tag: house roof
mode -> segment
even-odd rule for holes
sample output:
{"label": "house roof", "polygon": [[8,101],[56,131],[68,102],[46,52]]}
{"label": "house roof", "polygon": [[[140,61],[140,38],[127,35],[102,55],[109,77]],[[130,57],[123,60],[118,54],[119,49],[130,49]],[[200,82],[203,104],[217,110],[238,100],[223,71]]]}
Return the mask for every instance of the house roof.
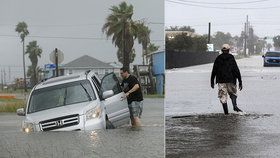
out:
{"label": "house roof", "polygon": [[114,68],[114,67],[107,63],[101,61],[97,59],[87,55],[85,55],[72,61],[68,63],[63,65],[64,68]]}

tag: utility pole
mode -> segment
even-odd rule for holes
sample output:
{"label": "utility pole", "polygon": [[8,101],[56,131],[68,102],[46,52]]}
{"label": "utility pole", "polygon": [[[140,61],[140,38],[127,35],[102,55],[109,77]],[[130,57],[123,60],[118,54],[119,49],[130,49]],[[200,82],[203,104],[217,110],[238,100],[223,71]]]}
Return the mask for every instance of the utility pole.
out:
{"label": "utility pole", "polygon": [[58,50],[59,49],[55,48],[55,58],[56,72],[56,77],[60,76],[59,75],[58,62]]}
{"label": "utility pole", "polygon": [[208,31],[208,44],[210,44],[211,36],[211,22],[209,22]]}
{"label": "utility pole", "polygon": [[1,67],[1,86],[2,92],[4,89],[3,76],[3,71]]}
{"label": "utility pole", "polygon": [[246,21],[244,29],[244,54],[246,57],[247,53],[246,55],[247,51],[247,40],[248,26],[248,22],[249,24],[248,19],[248,14],[246,17]]}
{"label": "utility pole", "polygon": [[4,85],[6,85],[6,69],[4,67],[3,77],[4,75]]}
{"label": "utility pole", "polygon": [[13,83],[11,81],[11,67],[9,65],[8,69],[9,73],[8,71],[9,75],[9,83]]}

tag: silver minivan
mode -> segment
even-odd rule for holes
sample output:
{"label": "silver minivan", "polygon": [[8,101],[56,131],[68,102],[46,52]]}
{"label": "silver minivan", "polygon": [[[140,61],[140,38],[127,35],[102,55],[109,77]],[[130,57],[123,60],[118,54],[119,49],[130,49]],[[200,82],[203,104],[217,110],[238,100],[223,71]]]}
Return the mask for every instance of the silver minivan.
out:
{"label": "silver minivan", "polygon": [[62,131],[83,130],[104,129],[110,127],[117,127],[125,124],[129,124],[130,116],[127,101],[124,97],[124,93],[121,88],[118,79],[114,73],[110,73],[104,76],[101,81],[93,72],[89,71],[81,74],[74,74],[53,78],[36,85],[32,90],[28,99],[27,104],[25,109],[22,108],[17,110],[17,114],[21,116],[26,116],[22,124],[22,128],[24,132],[41,131]]}

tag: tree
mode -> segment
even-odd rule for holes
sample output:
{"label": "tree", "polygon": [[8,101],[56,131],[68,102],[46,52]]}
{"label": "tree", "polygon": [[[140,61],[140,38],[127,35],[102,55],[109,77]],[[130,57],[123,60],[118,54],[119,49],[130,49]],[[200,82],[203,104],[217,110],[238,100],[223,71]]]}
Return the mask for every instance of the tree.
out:
{"label": "tree", "polygon": [[[117,57],[119,61],[119,62],[124,63],[124,62],[123,59],[124,61],[123,56],[123,50],[122,52],[119,48],[117,51]],[[133,63],[136,55],[135,53],[135,49],[134,48],[130,51],[132,52],[129,52],[130,56],[129,63]]]}
{"label": "tree", "polygon": [[153,43],[149,43],[147,50],[147,55],[149,55],[154,52],[158,50],[159,48],[159,46],[157,46]]}
{"label": "tree", "polygon": [[[31,80],[32,78],[34,73],[34,69],[32,65],[30,65],[29,67],[28,65],[27,76],[27,77],[31,77]],[[41,67],[40,69],[39,65],[38,68],[37,66],[35,70],[37,78],[38,81],[42,79],[41,77],[40,79],[40,73],[43,71]],[[31,82],[32,85],[32,80]]]}
{"label": "tree", "polygon": [[268,43],[266,47],[267,50],[270,51],[272,47],[272,44],[270,43]]}
{"label": "tree", "polygon": [[16,26],[15,31],[18,32],[19,35],[23,46],[23,65],[24,81],[24,89],[26,93],[27,91],[26,80],[25,65],[25,49],[24,51],[25,45],[25,38],[29,33],[27,24],[24,22],[19,22]]}
{"label": "tree", "polygon": [[172,26],[169,28],[165,30],[168,31],[186,31],[194,33],[195,31],[195,29],[194,29],[189,26],[181,26],[183,27],[176,26]]}
{"label": "tree", "polygon": [[31,78],[31,85],[34,86],[38,83],[38,74],[37,76],[38,72],[37,69],[38,61],[38,57],[41,57],[42,51],[42,50],[39,46],[38,44],[37,46],[37,41],[31,41],[27,46],[26,53],[29,57],[32,64],[30,68],[31,70],[29,74],[30,74]]}
{"label": "tree", "polygon": [[[257,51],[261,51],[259,50],[255,50],[257,49],[257,45],[259,41],[259,37],[254,34],[254,30],[251,26],[249,29],[249,34],[247,43],[247,47],[249,51],[249,55],[256,53],[254,52],[260,53]],[[261,46],[260,44],[259,46]],[[260,49],[259,47],[258,49]]]}
{"label": "tree", "polygon": [[274,46],[276,50],[280,50],[280,35],[273,37],[273,43],[274,41],[273,46]]}
{"label": "tree", "polygon": [[226,33],[219,31],[217,32],[216,32],[212,38],[212,42],[214,45],[214,50],[220,50],[222,46],[222,45],[226,43],[231,45],[233,44],[232,39],[232,37],[230,33]]}
{"label": "tree", "polygon": [[143,59],[142,64],[145,65],[145,58],[147,55],[147,49],[148,45],[150,42],[150,36],[151,30],[143,23],[145,22],[141,22],[137,24],[137,33],[138,43],[142,45],[142,57]]}
{"label": "tree", "polygon": [[133,50],[134,40],[135,40],[137,36],[137,32],[138,28],[136,22],[132,20],[133,10],[133,6],[131,5],[127,5],[127,3],[126,2],[122,2],[117,6],[113,6],[110,8],[111,12],[111,14],[106,18],[106,22],[103,26],[102,31],[106,34],[107,38],[112,36],[112,41],[118,49],[117,53],[121,51],[123,52],[122,55],[123,60],[121,60],[121,55],[118,55],[119,58],[118,58],[121,63],[123,63],[123,66],[129,69],[130,61],[131,58],[134,58],[132,48]]}
{"label": "tree", "polygon": [[263,40],[259,39],[258,41],[257,39],[256,47],[256,51],[255,49],[256,53],[258,53],[259,54],[263,52],[263,50],[265,47],[267,43],[265,40]]}

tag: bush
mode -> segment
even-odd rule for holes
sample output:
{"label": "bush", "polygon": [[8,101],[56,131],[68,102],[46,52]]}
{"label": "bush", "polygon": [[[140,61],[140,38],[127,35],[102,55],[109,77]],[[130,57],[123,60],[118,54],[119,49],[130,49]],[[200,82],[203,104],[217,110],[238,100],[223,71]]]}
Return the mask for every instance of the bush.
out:
{"label": "bush", "polygon": [[202,36],[198,36],[192,37],[187,34],[187,33],[183,33],[179,35],[177,35],[173,38],[172,39],[166,38],[166,50],[169,51],[177,51],[182,52],[180,51],[191,52],[205,52],[207,49],[207,41],[206,37]]}

